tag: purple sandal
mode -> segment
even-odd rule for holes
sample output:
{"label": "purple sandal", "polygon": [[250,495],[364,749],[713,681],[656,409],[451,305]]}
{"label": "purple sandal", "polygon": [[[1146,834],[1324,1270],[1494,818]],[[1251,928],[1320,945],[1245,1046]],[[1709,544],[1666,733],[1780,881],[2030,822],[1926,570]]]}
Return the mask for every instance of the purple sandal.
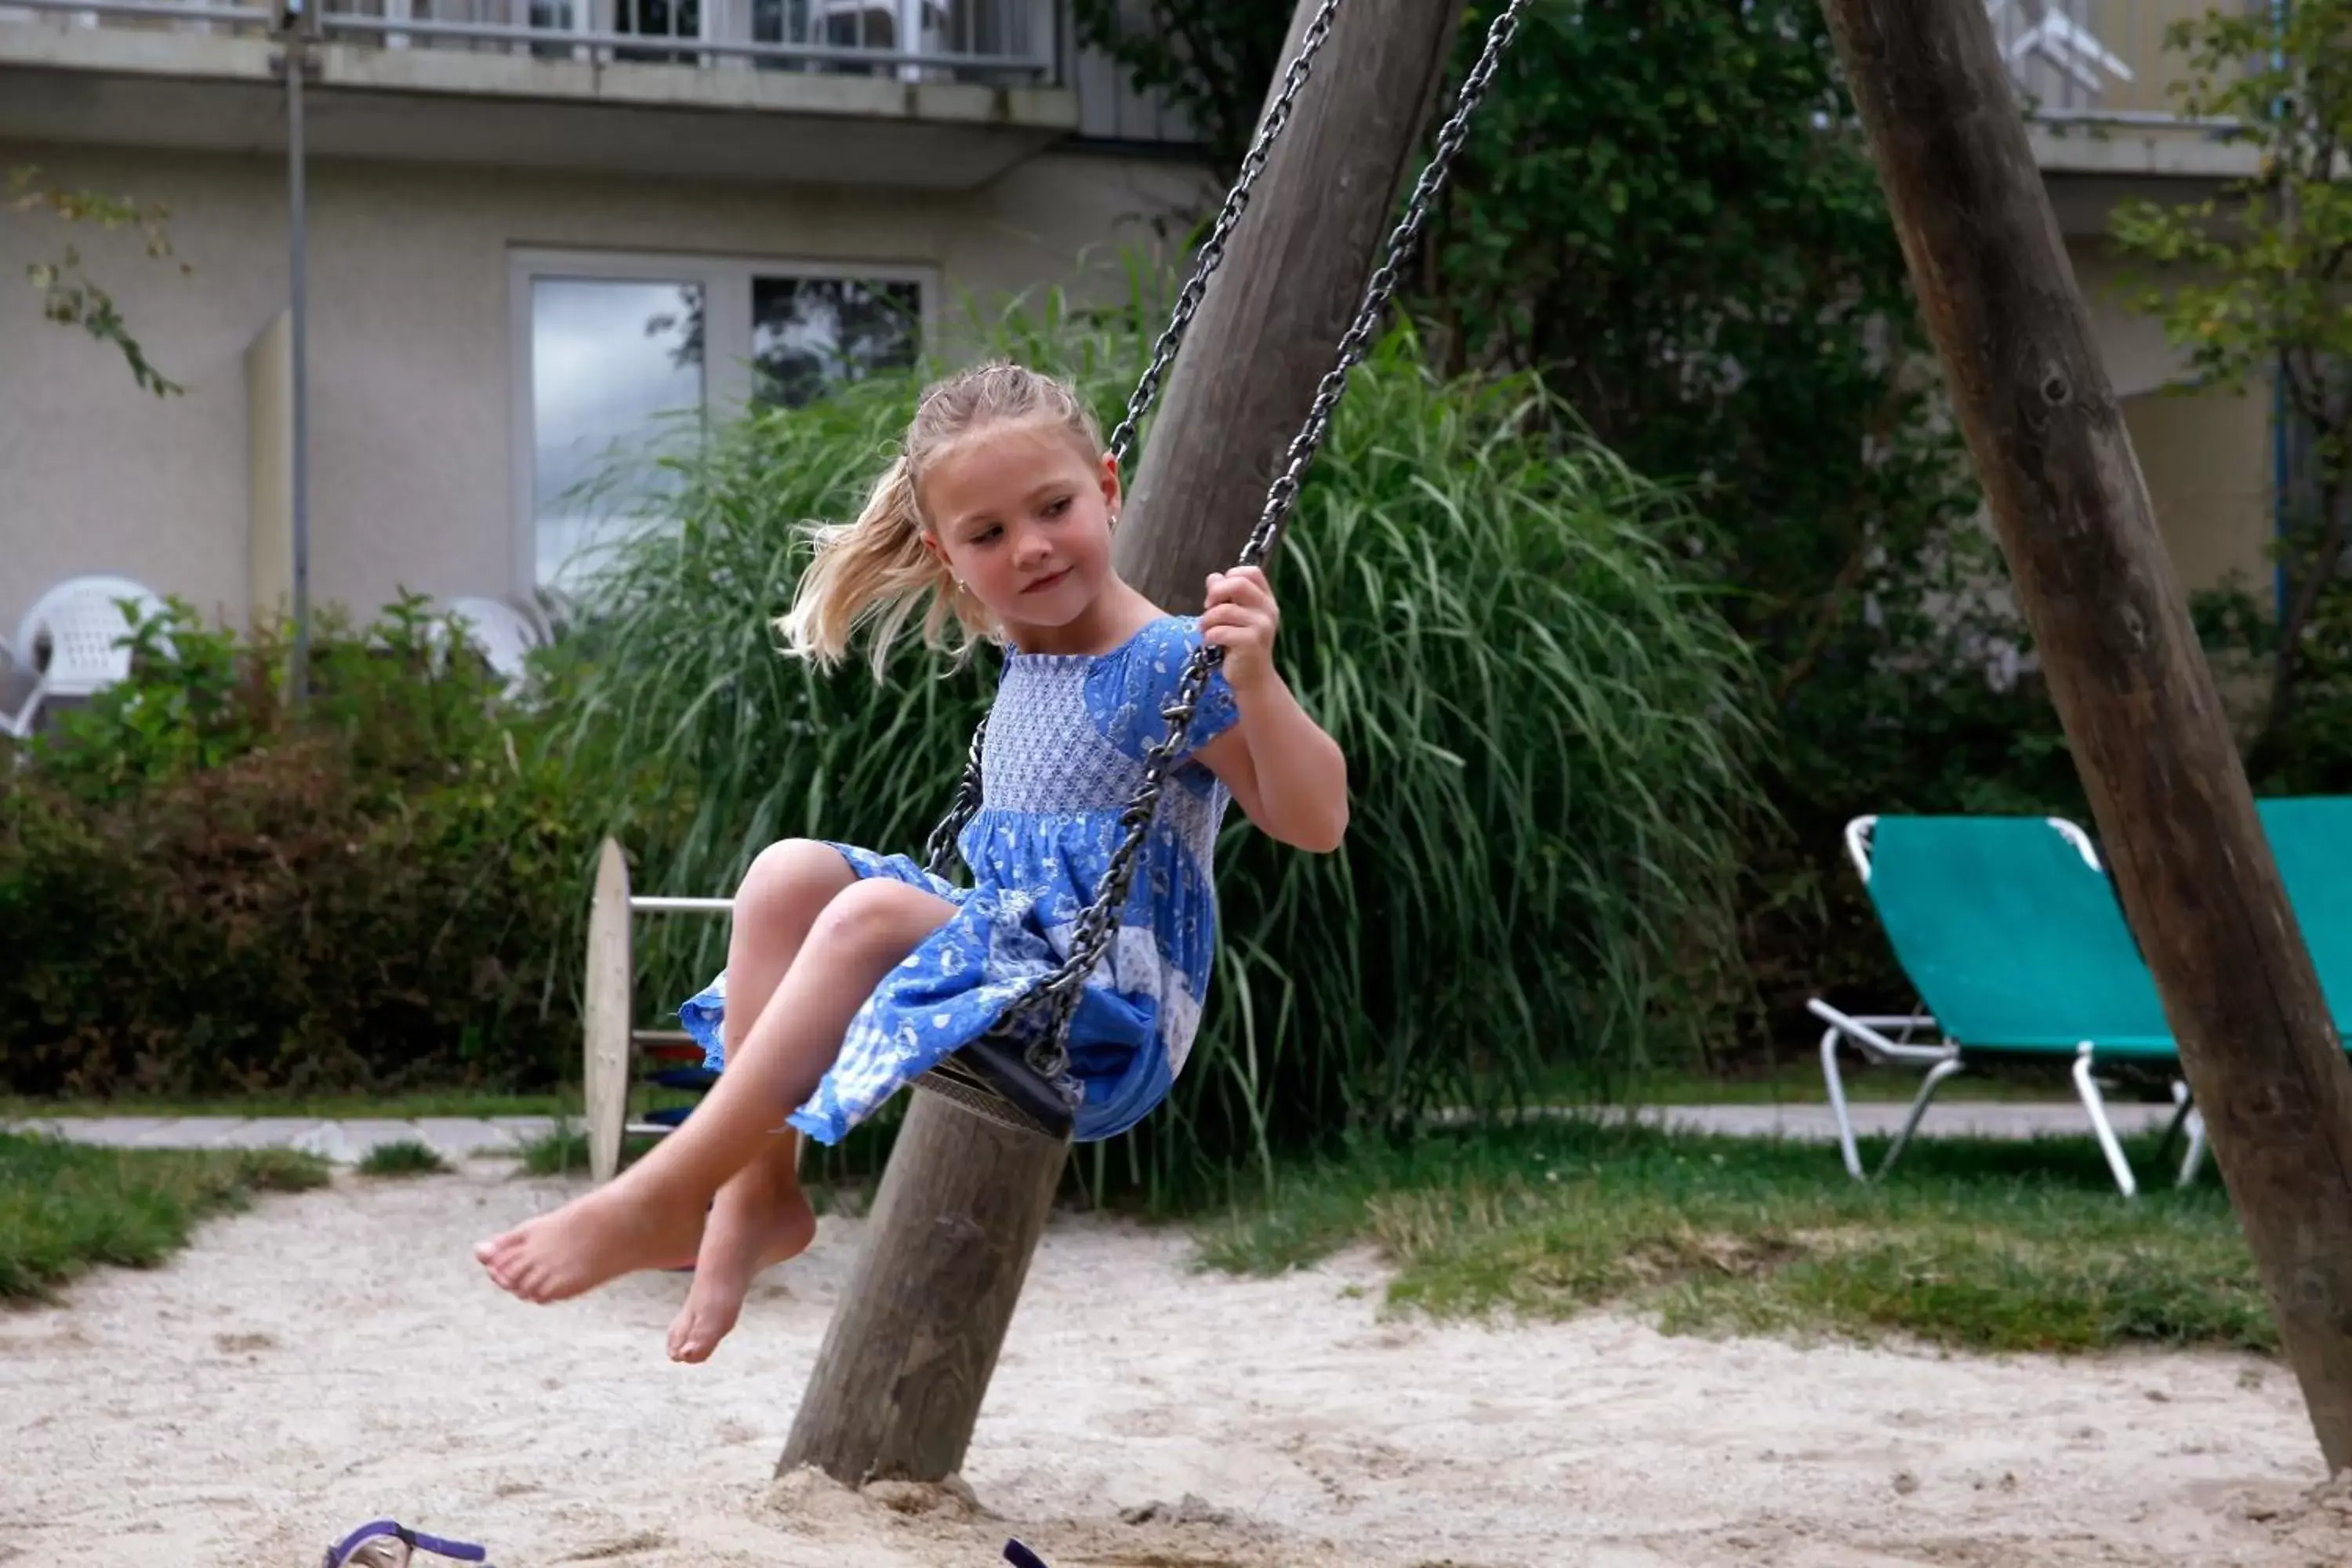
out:
{"label": "purple sandal", "polygon": [[[459,1561],[487,1563],[486,1549],[481,1545],[439,1538],[410,1530],[391,1519],[373,1521],[361,1526],[326,1551],[321,1568],[407,1568],[413,1554],[419,1551]],[[386,1544],[369,1548],[379,1540]]]}

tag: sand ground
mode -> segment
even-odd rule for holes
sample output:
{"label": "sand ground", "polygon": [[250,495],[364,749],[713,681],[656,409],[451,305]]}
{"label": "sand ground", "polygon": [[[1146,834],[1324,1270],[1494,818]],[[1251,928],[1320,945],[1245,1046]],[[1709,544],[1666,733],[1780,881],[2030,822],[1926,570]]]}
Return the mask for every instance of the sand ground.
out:
{"label": "sand ground", "polygon": [[661,1348],[684,1279],[641,1275],[576,1303],[531,1309],[491,1289],[467,1255],[472,1238],[551,1206],[575,1188],[482,1159],[456,1175],[388,1184],[340,1173],[334,1186],[215,1222],[163,1269],[92,1275],[60,1305],[0,1313],[0,1561],[70,1566],[313,1564],[326,1541],[371,1516],[489,1543],[494,1564],[613,1563],[627,1568],[982,1568],[1017,1534],[1056,1568],[1460,1568],[1922,1564],[2051,1568],[2114,1564],[2337,1568],[2352,1561],[2352,1477],[2326,1487],[2293,1380],[2275,1363],[2211,1353],[1995,1360],[1899,1350],[1666,1338],[1618,1315],[1534,1326],[1440,1325],[1383,1317],[1377,1264],[1360,1256],[1268,1281],[1194,1273],[1182,1235],[1085,1217],[1057,1221],[1045,1237],[957,1489],[885,1487],[853,1495],[807,1475],[772,1479],[772,1468],[858,1239],[858,1221],[827,1218],[812,1254],[760,1282],[739,1332],[706,1367],[672,1366]]}

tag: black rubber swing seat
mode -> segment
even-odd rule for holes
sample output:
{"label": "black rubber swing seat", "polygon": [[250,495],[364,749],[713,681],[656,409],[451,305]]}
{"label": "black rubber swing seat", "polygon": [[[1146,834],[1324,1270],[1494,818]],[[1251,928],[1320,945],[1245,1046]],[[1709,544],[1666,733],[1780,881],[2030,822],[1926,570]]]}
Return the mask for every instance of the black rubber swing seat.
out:
{"label": "black rubber swing seat", "polygon": [[1069,1139],[1074,1128],[1073,1110],[1055,1085],[1030,1067],[1018,1045],[992,1032],[983,1035],[938,1064],[916,1081],[919,1087],[938,1095],[997,1125],[1055,1140]]}

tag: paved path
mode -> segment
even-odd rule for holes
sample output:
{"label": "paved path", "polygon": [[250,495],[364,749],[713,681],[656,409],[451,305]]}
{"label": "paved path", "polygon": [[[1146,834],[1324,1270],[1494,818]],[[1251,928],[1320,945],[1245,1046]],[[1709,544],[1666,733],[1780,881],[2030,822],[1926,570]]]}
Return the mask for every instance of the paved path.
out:
{"label": "paved path", "polygon": [[[306,1118],[143,1118],[68,1117],[3,1123],[12,1130],[36,1128],[79,1142],[121,1146],[195,1148],[294,1146],[343,1163],[355,1162],[381,1144],[411,1141],[425,1142],[452,1160],[480,1156],[511,1156],[554,1128],[550,1117],[444,1118],[331,1121]],[[1977,1103],[1955,1101],[1937,1105],[1924,1121],[1920,1136],[2030,1137],[2089,1135],[2088,1121],[2080,1107],[2070,1103]],[[1835,1135],[1828,1105],[1817,1103],[1652,1108],[1642,1114],[1690,1131],[1826,1142]],[[2171,1111],[2168,1105],[2111,1104],[2109,1113],[2120,1135],[2162,1127]],[[1861,1103],[1851,1110],[1860,1134],[1891,1134],[1900,1124],[1905,1107],[1890,1103]]]}

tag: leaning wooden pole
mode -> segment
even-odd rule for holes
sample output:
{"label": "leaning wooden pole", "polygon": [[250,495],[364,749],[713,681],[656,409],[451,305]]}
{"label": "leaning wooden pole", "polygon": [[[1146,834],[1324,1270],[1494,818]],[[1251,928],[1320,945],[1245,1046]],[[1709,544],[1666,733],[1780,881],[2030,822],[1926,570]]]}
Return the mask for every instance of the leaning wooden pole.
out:
{"label": "leaning wooden pole", "polygon": [[2196,1098],[2330,1470],[2352,1467],[2352,1079],[2263,832],[2228,724],[2166,552],[1984,7],[1979,0],[1822,0],[1916,287],[2126,911],[2150,964]]}
{"label": "leaning wooden pole", "polygon": [[[1237,555],[1258,515],[1276,459],[1306,414],[1369,277],[1458,26],[1461,0],[1348,0],[1257,186],[1176,364],[1117,540],[1117,566],[1140,591],[1172,611],[1198,609],[1208,573]],[[938,1481],[960,1469],[1066,1156],[1067,1146],[1003,1131],[930,1095],[917,1094],[881,1184],[865,1246],[822,1346],[777,1470],[814,1466],[851,1486],[883,1478]],[[1291,28],[1294,47],[1319,0],[1301,0]]]}
{"label": "leaning wooden pole", "polygon": [[936,1095],[915,1093],[868,1219],[867,1239],[844,1288],[777,1468],[779,1475],[811,1465],[849,1486],[884,1478],[941,1481],[960,1469],[1035,1247],[1049,1214],[1068,1144],[1003,1129]]}

